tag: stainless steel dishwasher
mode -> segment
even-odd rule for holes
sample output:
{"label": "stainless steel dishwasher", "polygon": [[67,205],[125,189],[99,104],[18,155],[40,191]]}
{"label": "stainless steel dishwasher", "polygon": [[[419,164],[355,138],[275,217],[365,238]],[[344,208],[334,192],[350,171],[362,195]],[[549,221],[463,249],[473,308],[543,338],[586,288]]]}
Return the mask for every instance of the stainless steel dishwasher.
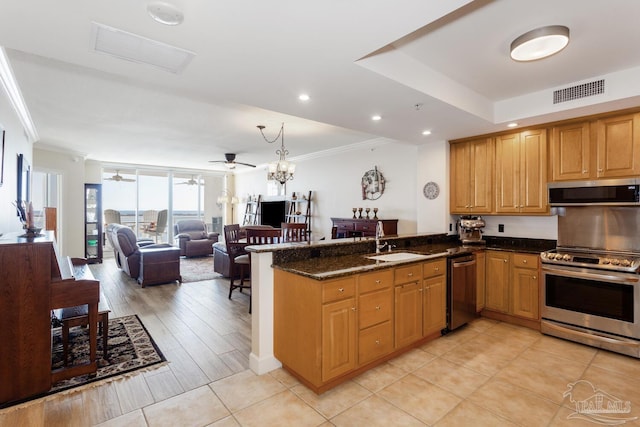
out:
{"label": "stainless steel dishwasher", "polygon": [[447,327],[444,333],[454,330],[474,319],[476,316],[476,258],[474,254],[466,254],[447,259],[448,267],[447,294]]}

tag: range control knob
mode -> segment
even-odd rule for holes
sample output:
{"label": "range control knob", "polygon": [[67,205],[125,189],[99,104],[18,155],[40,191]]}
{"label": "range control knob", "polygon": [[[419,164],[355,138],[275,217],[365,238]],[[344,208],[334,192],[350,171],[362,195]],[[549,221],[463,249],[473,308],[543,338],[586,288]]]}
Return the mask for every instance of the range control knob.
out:
{"label": "range control knob", "polygon": [[611,260],[607,258],[603,258],[605,259],[602,259],[602,264],[607,265],[611,263]]}
{"label": "range control knob", "polygon": [[563,256],[563,255],[558,253],[558,254],[555,255],[555,259],[557,260],[561,260]]}
{"label": "range control knob", "polygon": [[624,259],[621,261],[621,265],[627,267],[629,267],[631,265],[631,261],[627,259]]}
{"label": "range control knob", "polygon": [[562,256],[562,260],[566,261],[570,261],[571,257],[569,254],[566,254]]}
{"label": "range control knob", "polygon": [[618,259],[612,259],[611,262],[612,265],[618,265],[620,264],[620,260]]}

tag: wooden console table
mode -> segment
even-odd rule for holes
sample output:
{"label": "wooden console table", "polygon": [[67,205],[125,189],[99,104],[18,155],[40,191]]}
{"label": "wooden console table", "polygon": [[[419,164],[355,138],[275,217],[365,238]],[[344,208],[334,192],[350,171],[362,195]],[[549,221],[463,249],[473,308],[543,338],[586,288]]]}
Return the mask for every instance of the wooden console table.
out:
{"label": "wooden console table", "polygon": [[[0,237],[0,325],[0,341],[4,350],[0,362],[0,404],[26,398],[46,392],[58,380],[96,371],[97,324],[100,293],[99,282],[90,278],[75,278],[71,261],[60,257],[53,236],[53,232],[47,232],[42,237],[30,238],[19,237],[21,233],[13,233]],[[88,309],[90,343],[90,359],[88,363],[51,372],[52,349],[51,326],[51,309],[87,305]]]}
{"label": "wooden console table", "polygon": [[354,235],[360,235],[363,237],[371,237],[375,236],[377,222],[382,221],[383,225],[383,229],[386,236],[397,235],[397,219],[369,219],[347,218],[331,218],[333,225],[336,229],[335,238],[341,238],[350,237]]}

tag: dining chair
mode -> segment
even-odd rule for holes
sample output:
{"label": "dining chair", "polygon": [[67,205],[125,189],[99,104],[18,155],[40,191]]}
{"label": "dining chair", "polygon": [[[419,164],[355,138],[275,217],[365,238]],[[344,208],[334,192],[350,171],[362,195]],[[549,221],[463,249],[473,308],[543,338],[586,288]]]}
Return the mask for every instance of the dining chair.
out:
{"label": "dining chair", "polygon": [[[241,243],[241,233],[239,224],[224,225],[224,230],[225,242],[229,259],[229,277],[230,281],[229,296],[230,300],[234,289],[239,289],[241,293],[243,289],[250,289],[251,285],[244,285],[244,279],[247,273],[250,273],[250,259],[249,255],[245,249],[247,245],[246,241]],[[237,269],[239,271],[240,283],[238,286],[234,283]],[[249,312],[251,313],[251,300],[250,298]]]}
{"label": "dining chair", "polygon": [[255,245],[274,244],[282,242],[282,237],[281,230],[276,228],[256,228],[246,227],[246,237],[247,245]]}
{"label": "dining chair", "polygon": [[283,242],[309,241],[309,236],[307,232],[307,224],[303,223],[286,223],[281,223],[282,236]]}

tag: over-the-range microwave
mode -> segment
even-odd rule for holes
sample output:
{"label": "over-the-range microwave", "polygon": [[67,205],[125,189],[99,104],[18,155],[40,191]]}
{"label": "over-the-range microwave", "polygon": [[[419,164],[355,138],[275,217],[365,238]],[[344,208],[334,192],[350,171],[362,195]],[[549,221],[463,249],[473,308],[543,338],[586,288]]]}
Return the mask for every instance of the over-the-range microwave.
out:
{"label": "over-the-range microwave", "polygon": [[630,178],[632,179],[615,179],[584,181],[578,181],[556,182],[548,184],[548,193],[550,206],[577,206],[600,205],[623,206],[640,206],[640,179]]}

